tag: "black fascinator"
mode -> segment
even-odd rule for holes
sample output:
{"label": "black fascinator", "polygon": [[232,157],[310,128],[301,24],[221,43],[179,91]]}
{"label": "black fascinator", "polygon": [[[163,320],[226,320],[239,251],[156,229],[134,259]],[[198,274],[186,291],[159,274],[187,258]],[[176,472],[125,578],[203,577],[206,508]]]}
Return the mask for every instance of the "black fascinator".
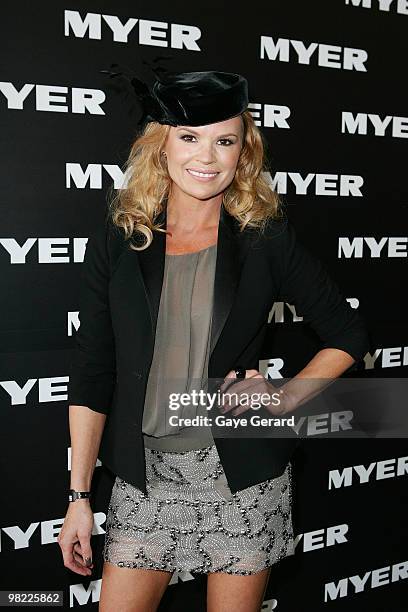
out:
{"label": "black fascinator", "polygon": [[124,77],[131,85],[142,107],[142,115],[138,123],[142,124],[153,121],[174,126],[186,125],[191,126],[207,125],[228,119],[238,115],[245,111],[248,106],[248,84],[246,79],[239,74],[217,71],[177,72],[166,71],[164,67],[143,62],[154,73],[155,79],[152,86],[137,76],[121,69],[118,64],[112,64],[109,70],[101,70],[102,73],[109,74],[110,78]]}

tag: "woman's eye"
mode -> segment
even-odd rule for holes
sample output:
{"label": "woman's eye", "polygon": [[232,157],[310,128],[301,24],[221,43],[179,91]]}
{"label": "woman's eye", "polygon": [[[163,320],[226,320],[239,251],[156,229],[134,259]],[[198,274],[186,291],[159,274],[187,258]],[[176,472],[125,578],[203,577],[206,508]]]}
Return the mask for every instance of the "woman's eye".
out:
{"label": "woman's eye", "polygon": [[185,138],[193,138],[193,136],[191,135],[184,135],[180,137],[183,141]]}
{"label": "woman's eye", "polygon": [[[230,146],[231,144],[235,144],[230,139],[226,138],[227,139],[220,139],[221,142],[226,142],[229,144],[226,146]],[[180,138],[183,140],[187,138],[187,139],[194,138],[194,136],[186,134],[187,135],[182,135]],[[191,140],[187,140],[186,142],[191,142]],[[225,146],[224,144],[223,146]]]}

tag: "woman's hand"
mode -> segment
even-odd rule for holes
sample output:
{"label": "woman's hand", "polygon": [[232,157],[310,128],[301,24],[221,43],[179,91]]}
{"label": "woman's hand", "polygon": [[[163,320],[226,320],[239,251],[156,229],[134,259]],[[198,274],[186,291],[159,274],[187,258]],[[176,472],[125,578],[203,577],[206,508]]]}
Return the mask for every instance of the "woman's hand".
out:
{"label": "woman's hand", "polygon": [[[219,410],[224,414],[230,411],[232,416],[236,416],[245,412],[251,408],[251,395],[255,395],[254,402],[258,407],[260,403],[270,413],[275,416],[281,416],[292,410],[296,407],[296,400],[288,393],[284,387],[280,388],[273,386],[258,370],[246,370],[246,375],[245,379],[237,379],[235,371],[231,370],[227,375],[223,383],[219,389],[221,393],[231,393],[233,395],[228,402],[228,397]],[[245,397],[245,404],[240,404],[239,395],[244,394],[250,397]]]}
{"label": "woman's hand", "polygon": [[[89,499],[80,499],[70,503],[64,522],[64,523],[57,539],[63,553],[64,566],[76,573],[87,576],[92,573],[90,568],[93,568],[92,557],[92,551],[90,541],[94,520],[93,512],[90,505]],[[86,559],[89,560],[87,565]]]}

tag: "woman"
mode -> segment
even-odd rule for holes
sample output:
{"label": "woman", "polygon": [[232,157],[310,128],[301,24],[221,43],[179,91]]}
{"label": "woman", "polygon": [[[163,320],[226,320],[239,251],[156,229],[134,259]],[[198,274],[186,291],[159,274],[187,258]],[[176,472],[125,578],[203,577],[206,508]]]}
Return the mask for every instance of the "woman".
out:
{"label": "woman", "polygon": [[[294,552],[291,512],[291,455],[296,441],[289,436],[282,439],[217,438],[211,426],[193,430],[170,422],[168,392],[210,388],[219,377],[224,391],[232,381],[234,390],[273,393],[278,391],[257,369],[270,309],[278,295],[293,301],[324,342],[322,349],[296,377],[279,390],[279,402],[266,406],[271,416],[291,412],[319,390],[315,379],[335,379],[363,356],[368,344],[361,317],[351,310],[322,265],[296,240],[294,230],[282,213],[278,197],[261,172],[265,165],[262,138],[249,112],[247,82],[243,77],[223,72],[180,73],[155,84],[151,93],[136,79],[135,88],[143,99],[147,124],[132,148],[127,165],[128,186],[112,200],[112,212],[105,225],[91,236],[86,251],[81,299],[81,325],[77,334],[78,352],[72,368],[69,394],[72,455],[70,506],[59,538],[65,566],[82,575],[90,575],[93,566],[90,542],[93,520],[88,493],[97,456],[116,476],[107,516],[100,610],[156,610],[173,572],[184,570],[208,574],[208,610],[260,610],[272,564]],[[249,409],[237,400],[220,407],[219,413],[241,414]],[[311,379],[307,394],[299,380]],[[74,499],[81,490],[85,499]]]}

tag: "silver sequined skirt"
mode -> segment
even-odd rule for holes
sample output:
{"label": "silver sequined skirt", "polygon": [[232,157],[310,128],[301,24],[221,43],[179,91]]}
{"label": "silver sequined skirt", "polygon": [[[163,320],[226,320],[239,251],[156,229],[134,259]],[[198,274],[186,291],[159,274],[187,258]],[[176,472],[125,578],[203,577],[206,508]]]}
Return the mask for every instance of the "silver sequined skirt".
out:
{"label": "silver sequined skirt", "polygon": [[103,553],[104,560],[122,567],[198,573],[221,572],[244,575],[255,573],[294,553],[291,505],[292,501],[291,466],[290,462],[282,475],[231,494],[216,447],[213,445],[205,448],[183,452],[166,452],[145,448],[147,495],[119,477],[115,479],[109,504]]}

